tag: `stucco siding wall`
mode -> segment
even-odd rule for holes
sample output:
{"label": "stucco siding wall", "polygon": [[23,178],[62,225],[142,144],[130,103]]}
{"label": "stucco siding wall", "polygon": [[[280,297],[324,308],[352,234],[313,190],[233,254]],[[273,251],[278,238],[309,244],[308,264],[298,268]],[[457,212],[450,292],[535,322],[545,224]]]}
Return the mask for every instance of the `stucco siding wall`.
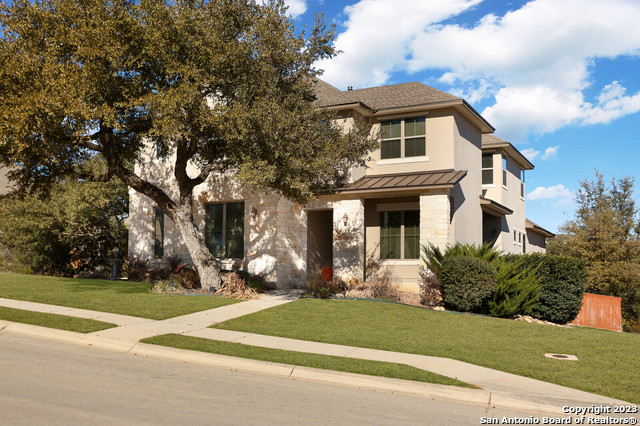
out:
{"label": "stucco siding wall", "polygon": [[[526,235],[525,226],[525,201],[520,195],[520,174],[521,166],[513,159],[507,156],[507,186],[502,188],[502,196],[503,204],[510,209],[513,210],[513,214],[506,216],[508,231],[502,233],[502,249],[508,253],[523,253],[523,245],[521,239]],[[516,232],[516,237],[514,241],[514,229]]]}
{"label": "stucco siding wall", "polygon": [[482,135],[479,130],[460,114],[455,113],[454,140],[454,169],[459,170],[467,170],[467,174],[457,186],[450,191],[454,204],[453,225],[451,233],[451,243],[479,244],[482,240],[482,212],[479,199],[481,192],[481,147]]}
{"label": "stucco siding wall", "polygon": [[[388,118],[402,118],[425,117],[426,147],[425,151],[427,159],[422,157],[391,159],[381,160],[379,148],[370,154],[371,160],[367,162],[366,175],[416,172],[420,171],[449,169],[453,167],[453,131],[454,125],[451,108],[438,111],[430,111],[426,114],[412,114]],[[375,123],[372,129],[373,134],[379,134],[381,124]],[[386,117],[379,120],[383,122]]]}
{"label": "stucco siding wall", "polygon": [[527,240],[526,253],[546,253],[546,237],[536,232],[527,231]]}

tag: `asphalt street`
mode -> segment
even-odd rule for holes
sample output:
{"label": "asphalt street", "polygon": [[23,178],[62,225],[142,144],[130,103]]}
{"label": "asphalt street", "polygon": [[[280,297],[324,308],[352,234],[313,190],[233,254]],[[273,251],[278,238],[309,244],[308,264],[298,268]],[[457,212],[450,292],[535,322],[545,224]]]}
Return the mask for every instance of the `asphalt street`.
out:
{"label": "asphalt street", "polygon": [[101,424],[135,425],[150,424],[217,424],[428,424],[479,424],[482,416],[500,417],[507,416],[529,417],[531,413],[491,409],[483,407],[299,381],[201,366],[164,361],[2,334],[0,338],[0,424],[12,425]]}

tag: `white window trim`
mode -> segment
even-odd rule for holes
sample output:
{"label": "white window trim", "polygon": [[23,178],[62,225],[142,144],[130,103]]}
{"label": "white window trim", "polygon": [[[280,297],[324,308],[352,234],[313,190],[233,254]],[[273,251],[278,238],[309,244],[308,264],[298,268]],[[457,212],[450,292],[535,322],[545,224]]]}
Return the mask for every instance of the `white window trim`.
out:
{"label": "white window trim", "polygon": [[379,165],[395,164],[408,163],[413,163],[420,162],[429,161],[429,156],[418,156],[416,157],[405,157],[389,159],[379,160],[378,159],[376,163]]}
{"label": "white window trim", "polygon": [[[385,138],[387,139],[380,138],[380,158],[382,155],[382,142],[386,140],[394,140],[399,139],[401,147],[401,155],[400,157],[377,160],[376,163],[380,165],[391,164],[420,162],[425,161],[429,161],[429,157],[426,155],[423,156],[405,157],[405,145],[407,137],[405,135],[405,120],[424,118],[425,122],[425,132],[424,136],[425,142],[425,154],[427,151],[427,117],[424,115],[419,115],[417,116],[413,116],[381,120],[380,125],[381,127],[383,122],[388,121],[399,120],[401,123],[401,132],[399,138]],[[422,137],[418,135],[419,136],[410,136],[410,138]]]}
{"label": "white window trim", "polygon": [[380,263],[383,265],[388,266],[419,266],[420,264],[420,259],[380,259]]}
{"label": "white window trim", "polygon": [[[491,168],[486,168],[481,166],[481,182],[483,178],[483,172],[489,170],[493,171],[492,172],[492,180],[495,181],[495,176],[494,157],[494,153],[481,153],[481,158],[484,156],[489,156],[489,154],[492,158],[492,164]],[[496,186],[495,182],[491,182],[493,183],[484,184],[483,182],[482,187],[494,187]]]}

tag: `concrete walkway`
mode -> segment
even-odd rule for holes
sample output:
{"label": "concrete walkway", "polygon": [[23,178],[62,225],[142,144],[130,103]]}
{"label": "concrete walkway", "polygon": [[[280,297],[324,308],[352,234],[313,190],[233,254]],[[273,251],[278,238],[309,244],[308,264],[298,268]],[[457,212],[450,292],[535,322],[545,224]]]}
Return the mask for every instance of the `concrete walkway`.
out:
{"label": "concrete walkway", "polygon": [[[625,402],[561,386],[450,359],[299,340],[209,328],[213,324],[283,304],[298,298],[299,294],[280,291],[261,295],[260,299],[252,300],[164,320],[157,321],[127,316],[0,298],[0,306],[93,319],[114,323],[119,327],[88,334],[83,334],[0,321],[0,331],[33,336],[134,354],[264,373],[296,379],[310,380],[403,393],[496,406],[562,414],[562,406],[617,405]],[[477,390],[333,372],[194,352],[139,343],[141,339],[167,333],[175,333],[216,340],[241,343],[254,346],[378,361],[401,363],[467,382],[483,388]]]}

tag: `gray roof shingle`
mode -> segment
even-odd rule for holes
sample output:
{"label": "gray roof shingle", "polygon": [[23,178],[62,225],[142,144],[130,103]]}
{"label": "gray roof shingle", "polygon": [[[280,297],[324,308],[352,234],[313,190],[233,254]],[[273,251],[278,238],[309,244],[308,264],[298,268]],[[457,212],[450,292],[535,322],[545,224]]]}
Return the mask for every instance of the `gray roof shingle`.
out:
{"label": "gray roof shingle", "polygon": [[462,99],[436,89],[418,82],[413,82],[353,90],[342,91],[321,80],[317,79],[316,85],[317,89],[317,105],[323,107],[361,102],[376,110],[401,107],[421,105],[451,101],[461,101]]}

